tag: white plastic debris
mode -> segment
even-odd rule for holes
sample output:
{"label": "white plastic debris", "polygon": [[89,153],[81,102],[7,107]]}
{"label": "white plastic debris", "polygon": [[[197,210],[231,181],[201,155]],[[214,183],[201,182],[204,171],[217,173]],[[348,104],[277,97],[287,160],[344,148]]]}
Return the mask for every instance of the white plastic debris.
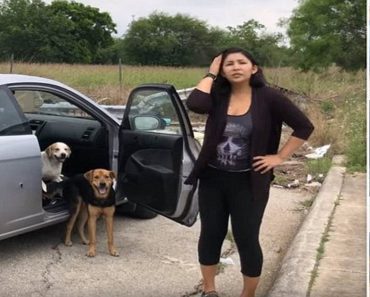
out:
{"label": "white plastic debris", "polygon": [[317,188],[321,187],[322,184],[320,182],[314,181],[315,182],[307,183],[303,186],[307,187],[312,188],[318,187]]}
{"label": "white plastic debris", "polygon": [[291,183],[287,184],[287,187],[290,188],[295,188],[299,186],[299,181],[300,180],[296,179]]}
{"label": "white plastic debris", "polygon": [[304,156],[310,159],[318,159],[323,157],[327,152],[331,145],[329,144],[314,149],[312,153],[308,154],[307,154]]}
{"label": "white plastic debris", "polygon": [[310,183],[311,182],[313,178],[311,174],[308,174],[306,180],[307,183]]}
{"label": "white plastic debris", "polygon": [[220,263],[227,265],[235,265],[235,264],[232,258],[228,257],[226,258],[220,258]]}

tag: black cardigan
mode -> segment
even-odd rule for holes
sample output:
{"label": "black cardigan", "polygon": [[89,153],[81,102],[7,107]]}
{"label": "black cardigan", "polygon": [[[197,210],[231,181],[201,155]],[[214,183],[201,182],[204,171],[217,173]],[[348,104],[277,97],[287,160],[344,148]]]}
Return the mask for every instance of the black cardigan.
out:
{"label": "black cardigan", "polygon": [[[267,87],[253,88],[252,93],[252,101],[250,109],[252,117],[253,128],[252,132],[251,151],[251,159],[255,156],[262,156],[270,154],[276,154],[278,150],[281,135],[282,123],[284,122],[293,129],[292,136],[305,140],[307,140],[314,128],[310,121],[301,110],[297,107],[286,97],[276,90],[266,86]],[[216,148],[221,139],[226,125],[227,113],[229,102],[229,98],[217,103],[210,94],[194,89],[187,99],[186,103],[189,109],[197,113],[208,114],[205,130],[203,145],[198,158],[191,173],[185,183],[194,185],[210,159],[216,152]],[[251,170],[251,182],[253,197],[260,199],[268,199],[270,183],[273,178],[273,171],[271,170],[264,174]]]}

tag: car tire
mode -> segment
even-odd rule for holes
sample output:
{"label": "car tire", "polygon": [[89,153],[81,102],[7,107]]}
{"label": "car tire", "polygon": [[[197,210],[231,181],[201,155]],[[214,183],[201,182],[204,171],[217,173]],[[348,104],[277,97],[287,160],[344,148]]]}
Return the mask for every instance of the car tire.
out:
{"label": "car tire", "polygon": [[128,202],[116,207],[116,212],[119,214],[132,217],[134,218],[145,219],[151,219],[157,216],[157,214],[141,206],[131,202]]}
{"label": "car tire", "polygon": [[157,216],[157,214],[139,205],[136,205],[135,211],[133,212],[132,216],[137,218],[144,219],[151,219]]}

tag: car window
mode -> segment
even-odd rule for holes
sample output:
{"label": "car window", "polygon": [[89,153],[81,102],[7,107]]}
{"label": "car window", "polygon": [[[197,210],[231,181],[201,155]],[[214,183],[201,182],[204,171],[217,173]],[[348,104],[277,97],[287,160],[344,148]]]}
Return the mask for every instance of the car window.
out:
{"label": "car window", "polygon": [[91,118],[91,116],[86,113],[73,104],[71,104],[63,98],[56,94],[44,91],[34,90],[13,90],[15,96],[24,113],[32,113],[53,115],[62,116],[76,117]]}
{"label": "car window", "polygon": [[4,88],[0,88],[0,136],[8,135],[12,135],[31,134],[32,132],[29,127],[27,120],[23,115],[20,110],[18,110],[13,98],[10,92]]}
{"label": "car window", "polygon": [[129,115],[131,128],[135,130],[150,130],[154,132],[162,133],[181,134],[181,131],[177,114],[175,110],[169,94],[166,92],[158,92],[158,90],[140,90],[133,95]]}

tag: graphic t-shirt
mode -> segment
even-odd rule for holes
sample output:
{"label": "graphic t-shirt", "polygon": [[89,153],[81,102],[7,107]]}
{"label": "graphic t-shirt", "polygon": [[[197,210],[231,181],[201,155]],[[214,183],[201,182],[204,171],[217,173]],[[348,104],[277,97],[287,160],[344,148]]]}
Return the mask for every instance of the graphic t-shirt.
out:
{"label": "graphic t-shirt", "polygon": [[250,147],[252,128],[252,122],[251,113],[247,112],[246,114],[237,116],[227,115],[227,122],[221,142],[218,144],[216,156],[209,162],[209,165],[218,169],[229,171],[245,171],[250,170],[251,166],[250,153]]}

